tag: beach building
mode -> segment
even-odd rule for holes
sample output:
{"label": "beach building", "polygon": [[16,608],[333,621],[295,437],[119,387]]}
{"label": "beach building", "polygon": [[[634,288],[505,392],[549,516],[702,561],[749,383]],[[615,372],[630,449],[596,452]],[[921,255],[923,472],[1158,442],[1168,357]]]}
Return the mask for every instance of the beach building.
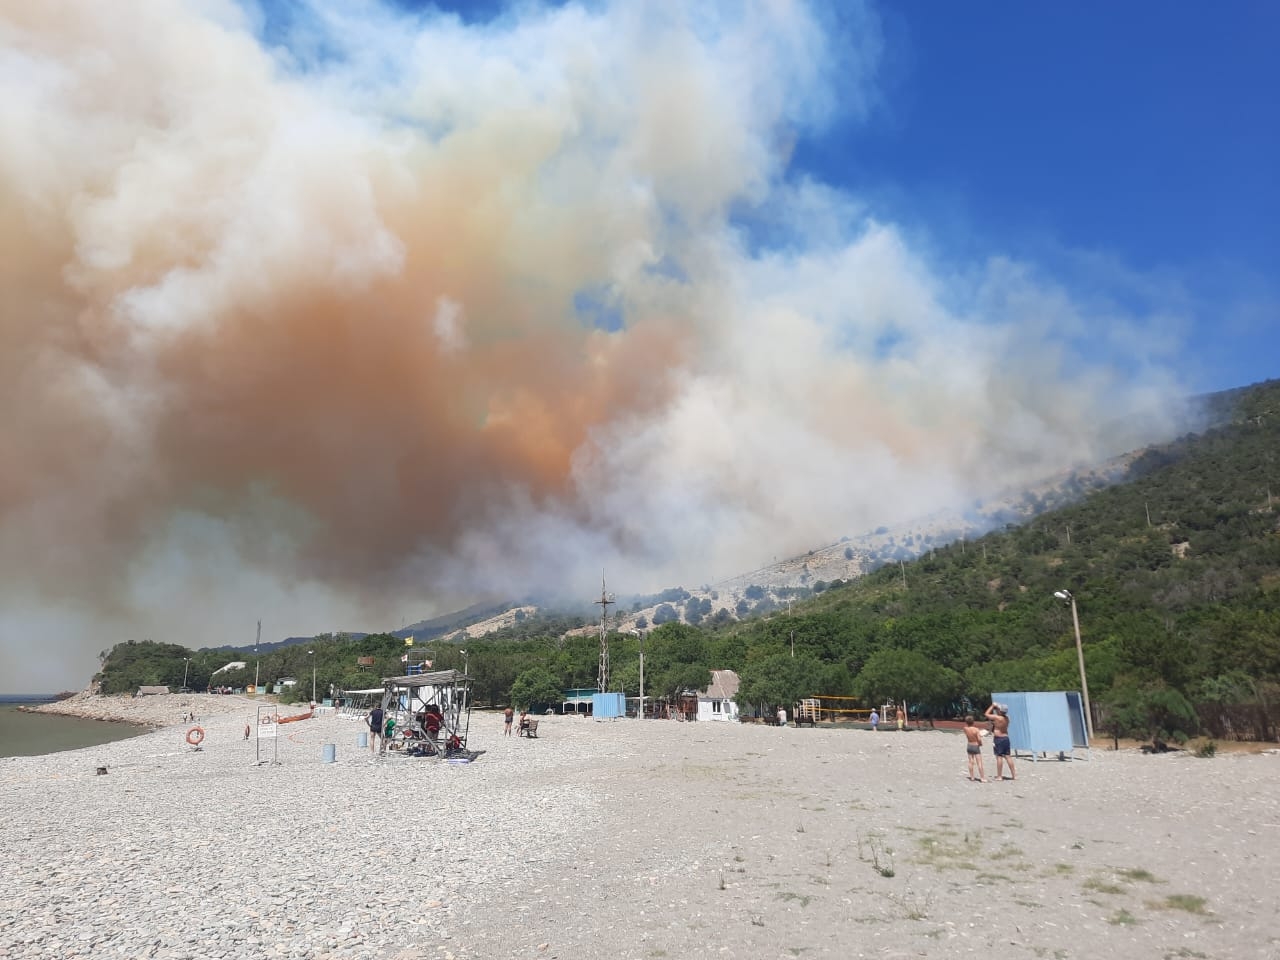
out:
{"label": "beach building", "polygon": [[593,696],[599,692],[596,687],[588,688],[573,688],[564,691],[559,712],[563,714],[578,714],[584,716],[590,716],[592,711]]}
{"label": "beach building", "polygon": [[696,719],[714,721],[738,721],[738,706],[734,698],[740,686],[740,679],[734,670],[713,670],[711,684],[704,690],[697,693]]}

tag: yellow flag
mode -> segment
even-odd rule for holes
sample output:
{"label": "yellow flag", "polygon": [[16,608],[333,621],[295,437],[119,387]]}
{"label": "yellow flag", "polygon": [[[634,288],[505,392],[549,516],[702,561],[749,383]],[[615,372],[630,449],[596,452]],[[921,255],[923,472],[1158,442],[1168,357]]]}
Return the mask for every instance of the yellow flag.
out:
{"label": "yellow flag", "polygon": [[405,646],[412,646],[414,643],[414,638],[411,636],[405,638],[404,642]]}

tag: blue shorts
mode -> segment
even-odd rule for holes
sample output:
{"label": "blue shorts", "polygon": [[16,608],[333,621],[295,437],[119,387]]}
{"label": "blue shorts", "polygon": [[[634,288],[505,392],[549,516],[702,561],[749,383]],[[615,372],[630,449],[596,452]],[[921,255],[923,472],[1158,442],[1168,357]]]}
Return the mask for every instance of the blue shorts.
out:
{"label": "blue shorts", "polygon": [[994,756],[1010,756],[1011,752],[1011,742],[1008,736],[995,735],[994,740]]}

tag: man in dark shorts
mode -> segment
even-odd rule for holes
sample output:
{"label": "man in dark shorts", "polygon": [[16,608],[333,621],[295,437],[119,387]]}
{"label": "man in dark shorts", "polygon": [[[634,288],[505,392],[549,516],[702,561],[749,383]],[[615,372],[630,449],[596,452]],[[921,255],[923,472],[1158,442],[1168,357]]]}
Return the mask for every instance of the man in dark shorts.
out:
{"label": "man in dark shorts", "polygon": [[[1016,780],[1016,777],[1011,749],[1011,742],[1008,733],[1009,722],[1007,709],[1004,705],[993,703],[985,713],[985,717],[993,722],[993,737],[994,753],[996,761],[996,779]],[[1008,764],[1009,774],[1008,778],[1002,777],[1002,769],[1004,764]]]}
{"label": "man in dark shorts", "polygon": [[384,730],[384,713],[382,707],[378,705],[371,710],[368,716],[368,724],[370,732],[370,745],[371,753],[376,756],[378,752],[378,746],[385,743]]}
{"label": "man in dark shorts", "polygon": [[[974,716],[971,714],[966,716],[966,724],[963,731],[966,738],[966,750],[968,762],[968,774],[970,780],[978,780],[986,782],[981,753],[981,731],[975,724]],[[975,769],[977,774],[975,778]]]}
{"label": "man in dark shorts", "polygon": [[508,706],[505,710],[504,715],[504,733],[506,736],[510,736],[512,732],[512,728],[514,713],[512,706]]}

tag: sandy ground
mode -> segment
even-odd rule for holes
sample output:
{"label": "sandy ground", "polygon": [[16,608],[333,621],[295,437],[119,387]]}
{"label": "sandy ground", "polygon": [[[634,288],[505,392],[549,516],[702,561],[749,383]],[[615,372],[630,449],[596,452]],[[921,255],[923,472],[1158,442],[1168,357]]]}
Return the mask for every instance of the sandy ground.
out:
{"label": "sandy ground", "polygon": [[[941,732],[876,733],[666,723],[646,734],[651,746],[635,764],[583,771],[582,783],[608,809],[607,827],[540,873],[536,894],[495,904],[480,944],[493,956],[538,956],[528,945],[537,940],[553,956],[888,957],[998,955],[1005,957],[1280,957],[1280,906],[1273,879],[1280,875],[1280,755],[1232,756],[1201,760],[1185,754],[1150,757],[1134,752],[1092,751],[1089,761],[1019,763],[1017,782],[968,782],[961,737]],[[559,790],[558,782],[540,782],[531,789]]]}
{"label": "sandy ground", "polygon": [[[206,750],[192,754],[175,726],[129,741],[52,757],[0,760],[5,887],[28,910],[0,927],[0,957],[124,955],[137,944],[96,932],[128,906],[128,929],[147,933],[147,956],[466,958],[848,957],[1177,958],[1280,958],[1280,754],[1154,755],[1095,749],[1088,760],[1019,762],[1017,782],[972,783],[966,779],[963,739],[954,733],[771,728],[751,725],[544,718],[537,741],[502,737],[500,716],[476,714],[470,745],[488,752],[468,767],[427,760],[371,761],[353,746],[357,727],[332,717],[305,721],[281,743],[280,766],[254,767],[251,746],[238,741],[244,717],[232,713],[208,720]],[[76,811],[133,804],[131,812],[97,828],[105,844],[141,852],[160,835],[174,872],[121,894],[120,866],[57,847],[19,808],[34,797],[59,810],[60,831],[94,830]],[[50,943],[31,911],[33,878],[53,862],[57,869],[91,872],[76,906],[84,930]],[[207,937],[152,936],[174,913],[146,898],[179,899],[183,874],[202,891],[191,907],[210,917]],[[181,814],[182,839],[150,822]],[[228,805],[226,825],[192,807]],[[325,742],[337,743],[338,764],[320,762]],[[151,876],[150,860],[140,859],[123,873]],[[241,879],[269,889],[261,898],[246,893]],[[106,778],[93,776],[97,763],[115,764]],[[225,939],[244,922],[250,939]]]}

